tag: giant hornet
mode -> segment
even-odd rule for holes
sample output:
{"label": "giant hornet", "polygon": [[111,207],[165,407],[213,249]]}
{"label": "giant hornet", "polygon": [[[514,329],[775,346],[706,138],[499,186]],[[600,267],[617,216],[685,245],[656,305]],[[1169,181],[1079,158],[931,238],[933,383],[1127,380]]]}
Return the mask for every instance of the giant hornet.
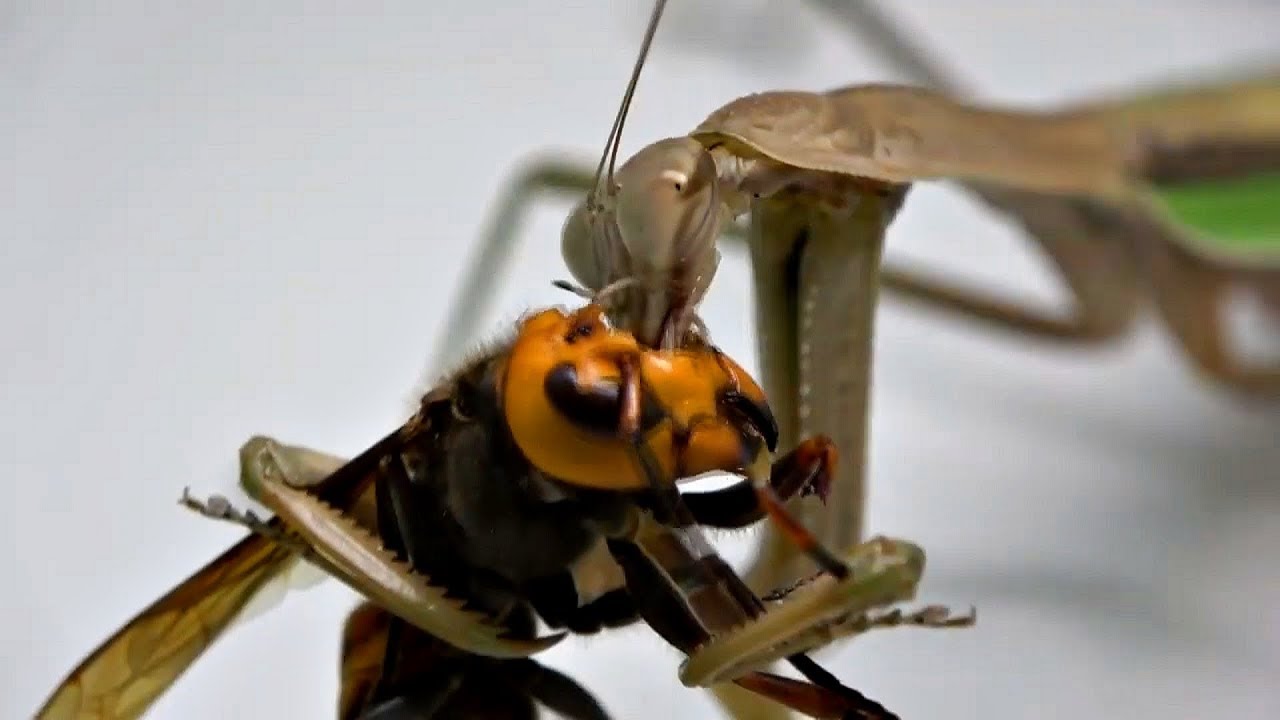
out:
{"label": "giant hornet", "polygon": [[[72,671],[37,714],[43,719],[138,717],[207,649],[264,586],[305,558],[367,597],[345,622],[338,717],[345,718],[536,718],[538,704],[579,720],[608,718],[601,704],[576,682],[529,657],[571,633],[592,633],[642,620],[687,656],[680,673],[686,686],[727,683],[812,717],[892,718],[882,706],[840,683],[803,653],[841,636],[884,625],[959,626],[973,621],[933,605],[912,613],[876,610],[912,596],[923,569],[924,551],[907,542],[877,537],[841,559],[822,547],[780,504],[788,497],[825,494],[836,454],[828,439],[815,437],[773,462],[778,430],[762,391],[748,373],[709,344],[692,339],[676,350],[647,350],[630,334],[610,327],[597,303],[571,312],[551,308],[522,318],[514,336],[470,362],[427,393],[408,422],[350,461],[258,436],[241,447],[241,484],[276,515],[267,521],[218,499],[183,501],[202,514],[247,525],[252,533],[136,616]],[[824,570],[806,582],[759,599],[713,550],[697,526],[744,528],[768,515]],[[680,494],[676,481],[712,471],[735,473],[745,478],[719,490]],[[785,657],[807,680],[794,680],[755,669]],[[538,636],[535,618],[560,632]]]}

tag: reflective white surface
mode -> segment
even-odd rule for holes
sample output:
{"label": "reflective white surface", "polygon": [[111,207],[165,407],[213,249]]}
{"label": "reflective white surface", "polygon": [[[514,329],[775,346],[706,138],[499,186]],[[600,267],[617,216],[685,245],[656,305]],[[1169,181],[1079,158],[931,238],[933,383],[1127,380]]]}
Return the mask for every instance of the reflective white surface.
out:
{"label": "reflective white surface", "polygon": [[[197,518],[175,504],[185,484],[200,495],[232,488],[236,447],[254,432],[351,455],[405,419],[471,244],[514,160],[545,148],[570,148],[589,158],[602,145],[640,36],[648,3],[304,2],[169,4],[118,1],[108,11],[89,3],[25,3],[8,14],[0,56],[5,197],[0,297],[0,458],[7,494],[0,510],[11,550],[0,558],[1,718],[27,717],[71,666],[126,619],[240,536],[236,529]],[[820,656],[839,676],[908,718],[1280,718],[1280,430],[1280,412],[1240,407],[1196,383],[1162,331],[1145,325],[1131,342],[1101,351],[1062,350],[989,332],[886,300],[879,322],[872,449],[870,529],[921,541],[931,558],[920,601],[979,607],[979,627],[963,632],[884,631]],[[1048,103],[1275,52],[1280,5],[1242,2],[929,2],[898,11],[990,99]],[[661,31],[625,134],[624,151],[689,129],[717,105],[746,92],[787,87],[811,89],[893,77],[822,16],[787,2],[676,0]],[[330,582],[243,626],[220,642],[156,705],[152,718],[299,718],[333,716],[340,621],[353,595]],[[1050,277],[1010,232],[943,187],[919,187],[893,230],[890,251],[1052,298]],[[567,643],[545,657],[595,690],[619,717],[713,717],[707,695],[678,685],[678,655],[642,627]],[[535,211],[497,313],[477,333],[488,337],[530,305],[571,301],[548,282],[566,276],[556,252],[564,202]],[[704,313],[721,347],[753,366],[747,271],[741,254],[728,252]],[[750,535],[722,537],[727,556],[742,563]]]}

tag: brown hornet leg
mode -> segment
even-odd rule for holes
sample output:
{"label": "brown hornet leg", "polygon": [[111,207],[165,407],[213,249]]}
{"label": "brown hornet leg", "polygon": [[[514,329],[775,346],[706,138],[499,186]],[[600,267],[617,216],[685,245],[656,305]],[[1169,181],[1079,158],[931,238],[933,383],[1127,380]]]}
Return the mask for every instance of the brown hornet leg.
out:
{"label": "brown hornet leg", "polygon": [[[719,490],[699,492],[683,492],[681,497],[699,525],[724,529],[735,529],[748,527],[768,516],[767,508],[761,503],[758,492],[750,480],[742,480]],[[825,465],[823,472],[810,472],[814,458],[833,450],[834,446],[828,437],[820,436],[807,439],[792,451],[773,464],[769,484],[777,498],[784,502],[793,498],[815,495],[824,500],[829,492],[831,479],[830,464]]]}
{"label": "brown hornet leg", "polygon": [[[640,616],[669,643],[689,654],[713,640],[713,634],[725,633],[764,614],[764,605],[698,532],[696,520],[677,492],[664,480],[655,457],[639,433],[640,391],[639,375],[633,363],[621,362],[621,393],[619,434],[629,439],[669,522],[660,523],[637,509],[626,531],[608,541],[610,553],[623,569],[628,588],[644,588],[646,592],[633,594]],[[891,712],[841,682],[801,652],[786,657],[810,682],[797,681],[758,671],[747,671],[732,680],[736,685],[811,717],[897,720]],[[779,487],[792,491],[808,487],[822,493],[829,482],[828,472],[834,465],[834,446],[824,438],[805,444],[789,455],[785,472],[778,476]],[[798,529],[819,552],[826,552],[779,504],[772,468],[748,468],[752,491],[764,512]],[[826,553],[843,577],[850,573],[843,563]],[[759,463],[769,463],[767,451],[757,454]]]}
{"label": "brown hornet leg", "polygon": [[[822,545],[818,539],[794,516],[786,508],[772,484],[773,472],[767,481],[761,473],[752,473],[752,486],[759,504],[786,537],[802,552],[809,556],[821,570],[841,581],[849,576],[849,570],[846,564]],[[828,485],[835,466],[836,451],[833,444],[825,438],[816,438],[805,442],[790,455],[787,470],[793,477],[779,484],[785,486],[821,486]]]}
{"label": "brown hornet leg", "polygon": [[1280,367],[1272,357],[1257,359],[1245,357],[1236,346],[1226,325],[1229,311],[1230,290],[1240,288],[1255,292],[1265,311],[1276,309],[1280,291],[1276,290],[1276,271],[1224,265],[1196,255],[1153,227],[1143,240],[1157,306],[1167,325],[1197,368],[1209,379],[1248,398],[1265,398],[1280,395]]}

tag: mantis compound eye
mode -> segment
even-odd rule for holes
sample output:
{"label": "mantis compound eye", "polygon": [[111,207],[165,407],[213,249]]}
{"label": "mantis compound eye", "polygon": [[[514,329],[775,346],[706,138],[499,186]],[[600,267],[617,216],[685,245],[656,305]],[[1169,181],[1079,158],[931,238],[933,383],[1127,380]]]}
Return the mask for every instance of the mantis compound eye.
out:
{"label": "mantis compound eye", "polygon": [[714,160],[698,141],[686,137],[661,140],[639,151],[617,173],[616,228],[627,255],[630,274],[640,279],[644,294],[632,301],[630,327],[646,345],[659,346],[661,334],[673,311],[680,316],[699,304],[715,274],[720,258],[715,244],[726,216],[720,198],[718,173]]}
{"label": "mantis compound eye", "polygon": [[590,290],[600,290],[612,279],[600,261],[608,256],[601,254],[608,250],[596,246],[604,240],[593,235],[587,205],[585,201],[578,204],[567,218],[561,232],[561,254],[566,266],[576,282]]}
{"label": "mantis compound eye", "polygon": [[703,266],[714,251],[720,223],[718,181],[715,162],[698,141],[686,137],[663,140],[644,148],[618,170],[617,179],[616,216],[619,232],[636,274],[665,277],[679,276],[684,268]]}

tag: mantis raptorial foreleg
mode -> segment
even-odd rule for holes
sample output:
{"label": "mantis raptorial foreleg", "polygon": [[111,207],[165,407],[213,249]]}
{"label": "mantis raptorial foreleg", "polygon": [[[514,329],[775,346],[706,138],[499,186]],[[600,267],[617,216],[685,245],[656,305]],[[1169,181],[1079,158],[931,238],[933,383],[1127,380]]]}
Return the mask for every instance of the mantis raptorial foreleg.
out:
{"label": "mantis raptorial foreleg", "polygon": [[240,485],[256,500],[260,494],[257,490],[266,479],[274,479],[296,489],[306,489],[315,487],[330,476],[348,461],[342,458],[302,446],[285,444],[266,436],[253,436],[241,446],[238,453],[240,465]]}
{"label": "mantis raptorial foreleg", "polygon": [[243,528],[258,536],[316,563],[322,563],[323,559],[316,555],[306,543],[290,535],[284,526],[259,517],[252,509],[241,509],[232,504],[230,500],[220,495],[214,495],[202,500],[191,495],[188,489],[184,489],[180,504],[206,518],[223,521]]}
{"label": "mantis raptorial foreleg", "polygon": [[880,613],[876,609],[913,599],[924,569],[924,550],[908,541],[876,536],[849,551],[844,559],[849,575],[839,579],[825,574],[792,589],[770,605],[767,614],[731,634],[713,640],[692,653],[681,669],[681,681],[690,686],[710,686],[794,654],[827,645],[836,640],[876,628],[909,625],[930,628],[956,628],[973,626],[977,614],[972,610],[959,616],[942,606],[930,606],[908,613],[896,608]]}
{"label": "mantis raptorial foreleg", "polygon": [[[794,500],[790,506],[825,546],[849,550],[863,538],[868,404],[879,266],[885,228],[904,199],[900,192],[882,198],[866,198],[849,211],[833,211],[805,202],[803,197],[785,196],[756,204],[748,240],[752,259],[762,379],[780,426],[780,447],[790,447],[801,438],[818,433],[832,437],[842,456],[826,504]],[[813,568],[781,535],[769,529],[762,542],[761,554],[749,573],[748,583],[761,592],[789,583]]]}
{"label": "mantis raptorial foreleg", "polygon": [[[456,646],[485,655],[503,657],[545,647],[549,638],[523,642],[492,635],[497,626],[462,609],[381,549],[376,537],[307,491],[352,465],[307,449],[286,447],[268,438],[254,438],[242,450],[242,484],[251,495],[278,514],[268,522],[249,512],[237,510],[222,498],[201,502],[184,495],[183,504],[208,517],[240,524],[261,537],[292,550],[411,621]],[[875,627],[907,624],[939,628],[969,626],[973,615],[956,616],[937,606],[910,613],[894,611],[878,614],[873,611],[914,597],[924,566],[924,550],[906,541],[877,537],[843,558],[830,557],[824,574],[774,595],[766,613],[744,626],[727,629],[691,653],[681,672],[682,681],[691,686],[717,686],[717,692],[729,692],[720,685],[739,678],[769,663]],[[815,540],[799,524],[790,524],[789,540],[816,553]],[[741,717],[760,717],[758,707]],[[414,611],[425,606],[433,608],[429,614]],[[450,625],[439,622],[446,615]]]}
{"label": "mantis raptorial foreleg", "polygon": [[[305,489],[318,486],[346,462],[341,458],[300,446],[285,445],[265,436],[255,436],[242,445],[239,451],[240,486],[256,501],[261,502],[263,495],[261,489],[264,482],[278,482],[292,488]],[[179,504],[207,518],[220,520],[243,527],[255,535],[294,552],[332,574],[333,570],[305,541],[290,533],[281,522],[260,518],[252,509],[239,509],[223,496],[216,494],[202,501],[192,495],[185,488]],[[368,505],[353,506],[353,511],[359,514],[364,522],[372,522]]]}
{"label": "mantis raptorial foreleg", "polygon": [[[77,666],[40,711],[39,718],[72,718],[89,717],[124,718],[139,717],[217,639],[239,620],[251,614],[249,607],[270,605],[261,601],[269,589],[284,583],[301,560],[295,551],[303,548],[291,542],[287,548],[278,542],[285,534],[279,521],[247,517],[224,502],[199,503],[186,496],[183,503],[210,515],[235,522],[243,518],[254,532],[188,577],[109,637]],[[340,459],[302,448],[278,446],[288,482],[296,487],[314,487],[343,463]],[[259,451],[266,439],[254,438],[241,449],[241,479],[260,476]]]}
{"label": "mantis raptorial foreleg", "polygon": [[[526,657],[546,649],[563,639],[564,633],[529,639],[507,637],[500,620],[468,608],[445,589],[415,571],[385,547],[377,533],[375,487],[372,478],[357,484],[364,488],[340,509],[305,490],[316,469],[331,463],[331,456],[303,448],[286,446],[266,437],[255,437],[241,449],[241,484],[252,497],[277,513],[272,523],[286,525],[290,536],[298,538],[311,551],[308,555],[326,572],[422,630],[461,649],[481,655],[502,658]],[[367,473],[359,460],[344,463],[321,479],[331,482],[336,472],[354,468],[355,476]]]}

